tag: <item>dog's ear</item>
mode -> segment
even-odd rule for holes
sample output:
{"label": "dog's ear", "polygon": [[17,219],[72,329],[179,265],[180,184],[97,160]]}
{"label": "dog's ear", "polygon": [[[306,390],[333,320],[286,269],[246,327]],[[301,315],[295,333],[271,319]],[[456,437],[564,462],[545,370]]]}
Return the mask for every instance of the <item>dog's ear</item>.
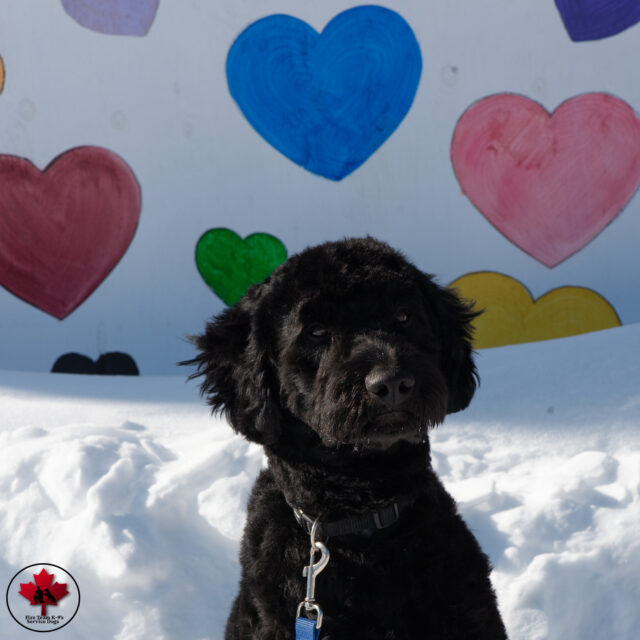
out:
{"label": "dog's ear", "polygon": [[278,400],[278,382],[268,354],[271,342],[266,330],[265,305],[262,304],[260,287],[253,286],[242,299],[209,322],[203,335],[190,338],[200,353],[193,359],[180,364],[197,366],[197,370],[190,378],[204,377],[200,392],[205,395],[214,412],[222,411],[235,431],[252,441],[262,444],[272,444],[278,439],[280,432],[280,414]]}
{"label": "dog's ear", "polygon": [[454,291],[437,285],[429,277],[425,276],[423,286],[427,305],[435,316],[441,351],[441,366],[447,382],[449,393],[447,413],[452,413],[465,409],[469,404],[475,392],[479,379],[473,358],[472,339],[473,329],[472,322],[481,312],[473,311],[473,303],[463,302]]}

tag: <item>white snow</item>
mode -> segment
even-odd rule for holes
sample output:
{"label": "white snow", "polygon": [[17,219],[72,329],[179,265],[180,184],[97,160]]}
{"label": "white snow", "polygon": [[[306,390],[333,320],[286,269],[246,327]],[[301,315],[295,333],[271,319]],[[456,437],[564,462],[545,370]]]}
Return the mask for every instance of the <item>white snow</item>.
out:
{"label": "white snow", "polygon": [[[106,378],[0,371],[0,584],[5,590],[15,572],[38,561],[61,565],[73,574],[83,594],[78,615],[68,626],[56,632],[56,639],[177,640],[220,640],[239,575],[237,557],[247,495],[263,461],[261,449],[236,437],[222,419],[212,418],[192,383],[186,383],[183,377]],[[636,640],[640,620],[640,324],[567,339],[482,351],[477,358],[483,384],[467,411],[452,416],[431,435],[434,465],[494,564],[493,579],[511,640]],[[19,627],[0,605],[0,639],[31,638],[33,632]]]}

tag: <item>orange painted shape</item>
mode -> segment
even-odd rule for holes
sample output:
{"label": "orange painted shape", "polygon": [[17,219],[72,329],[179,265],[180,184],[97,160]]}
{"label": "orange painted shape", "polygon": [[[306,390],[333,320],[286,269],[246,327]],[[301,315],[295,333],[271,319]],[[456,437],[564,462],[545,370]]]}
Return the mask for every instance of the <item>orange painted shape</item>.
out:
{"label": "orange painted shape", "polygon": [[5,70],[4,63],[2,58],[0,55],[0,92],[1,94],[4,88],[5,72]]}
{"label": "orange painted shape", "polygon": [[475,348],[486,348],[566,337],[614,327],[622,325],[615,310],[607,300],[592,290],[581,287],[567,286],[554,289],[535,300],[524,285],[509,276],[493,272],[476,272],[461,277],[450,284],[463,299],[475,300],[475,309],[484,309],[484,313],[474,320],[475,333],[474,344]]}

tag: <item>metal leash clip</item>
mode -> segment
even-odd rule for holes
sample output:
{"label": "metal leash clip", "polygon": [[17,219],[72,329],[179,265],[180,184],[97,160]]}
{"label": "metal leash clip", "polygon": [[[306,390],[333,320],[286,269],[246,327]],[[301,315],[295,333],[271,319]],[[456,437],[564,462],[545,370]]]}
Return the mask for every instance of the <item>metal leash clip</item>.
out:
{"label": "metal leash clip", "polygon": [[[314,637],[318,637],[320,629],[322,625],[323,613],[319,604],[315,599],[315,584],[317,576],[323,571],[329,561],[330,555],[328,548],[321,542],[316,540],[315,537],[319,524],[319,520],[315,519],[311,528],[310,538],[311,544],[309,565],[304,567],[302,576],[307,578],[306,591],[305,599],[298,605],[296,617],[296,627],[298,628],[300,622],[306,626],[311,622],[315,622]],[[300,617],[304,606],[305,615],[313,611],[317,614],[315,621],[307,616],[307,620]],[[319,551],[321,555],[319,560],[315,563],[315,556]]]}

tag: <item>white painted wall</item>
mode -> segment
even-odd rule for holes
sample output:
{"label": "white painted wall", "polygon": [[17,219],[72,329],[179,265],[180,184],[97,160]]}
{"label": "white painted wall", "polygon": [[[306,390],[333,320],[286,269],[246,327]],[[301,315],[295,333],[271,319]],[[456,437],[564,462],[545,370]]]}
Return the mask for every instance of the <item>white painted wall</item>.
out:
{"label": "white painted wall", "polygon": [[0,153],[26,157],[42,168],[63,151],[86,144],[109,148],[127,161],[141,183],[143,204],[138,230],[126,255],[94,294],[64,321],[58,321],[0,288],[0,368],[47,370],[62,352],[77,351],[95,358],[104,351],[126,351],[135,358],[143,374],[176,372],[174,363],[192,354],[183,336],[201,330],[207,317],[224,307],[202,280],[194,262],[195,243],[205,230],[225,226],[244,236],[261,230],[279,237],[292,254],[308,245],[345,236],[372,234],[403,250],[420,268],[437,274],[444,284],[469,271],[497,270],[520,280],[537,296],[559,285],[578,285],[595,289],[612,303],[624,324],[640,321],[639,275],[640,199],[637,195],[615,221],[581,252],[550,270],[504,239],[461,193],[449,159],[449,146],[457,120],[471,103],[493,93],[512,92],[526,95],[552,110],[571,95],[606,90],[640,110],[640,86],[637,65],[640,25],[600,42],[574,43],[568,37],[553,0],[397,0],[389,7],[401,14],[414,30],[423,54],[422,77],[413,106],[394,134],[363,166],[339,183],[305,172],[272,148],[251,128],[227,92],[225,56],[235,39],[248,24],[273,13],[288,13],[308,22],[319,32],[333,16],[354,5],[345,2],[162,0],[150,32],[144,37],[102,35],[81,27],[65,13],[59,0],[22,0],[0,4],[0,51],[6,70],[5,88],[0,97]]}

